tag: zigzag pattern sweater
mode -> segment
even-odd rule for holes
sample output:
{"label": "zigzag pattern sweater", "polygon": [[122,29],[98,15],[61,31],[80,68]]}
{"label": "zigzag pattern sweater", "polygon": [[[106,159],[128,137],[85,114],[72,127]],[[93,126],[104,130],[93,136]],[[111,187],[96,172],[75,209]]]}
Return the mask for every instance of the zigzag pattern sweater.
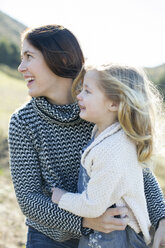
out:
{"label": "zigzag pattern sweater", "polygon": [[[51,188],[55,186],[59,187],[71,192],[77,192],[77,184],[80,161],[80,152],[90,139],[92,129],[93,125],[80,119],[79,116],[79,109],[76,103],[69,105],[59,106],[50,104],[43,96],[39,98],[35,98],[13,114],[10,121],[9,134],[10,163],[11,169],[11,173],[18,202],[23,213],[26,217],[26,224],[33,227],[51,238],[60,242],[72,238],[79,238],[82,230],[87,233],[88,229],[82,229],[81,222],[81,218],[61,209],[55,204],[51,202]],[[163,201],[163,195],[155,178],[152,173],[148,171],[144,171],[144,185],[150,219],[152,224],[156,226],[161,218],[165,218],[165,204]]]}

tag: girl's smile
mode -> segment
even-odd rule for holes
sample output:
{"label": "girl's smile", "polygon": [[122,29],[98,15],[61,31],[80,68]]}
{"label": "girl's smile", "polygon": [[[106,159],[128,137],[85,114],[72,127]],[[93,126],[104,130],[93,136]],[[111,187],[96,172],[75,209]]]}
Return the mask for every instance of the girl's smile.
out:
{"label": "girl's smile", "polygon": [[78,104],[81,112],[82,111],[86,109],[83,105],[82,105],[79,103]]}

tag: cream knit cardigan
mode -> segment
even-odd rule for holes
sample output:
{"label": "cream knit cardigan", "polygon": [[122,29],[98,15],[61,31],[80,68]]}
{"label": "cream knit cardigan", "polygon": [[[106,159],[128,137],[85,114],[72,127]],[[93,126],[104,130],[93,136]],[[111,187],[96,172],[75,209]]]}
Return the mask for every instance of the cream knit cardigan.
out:
{"label": "cream knit cardigan", "polygon": [[[81,161],[82,165],[86,170],[90,178],[86,190],[81,193],[65,193],[62,197],[59,203],[59,207],[75,214],[79,216],[92,218],[100,216],[105,212],[107,208],[114,204],[118,206],[128,206],[130,210],[129,213],[130,220],[128,225],[138,233],[142,231],[146,242],[149,243],[150,241],[149,229],[151,224],[148,215],[144,191],[142,168],[137,158],[136,146],[126,135],[118,122],[116,122],[102,132],[87,148],[82,155]],[[93,136],[98,128],[95,126],[92,133]]]}

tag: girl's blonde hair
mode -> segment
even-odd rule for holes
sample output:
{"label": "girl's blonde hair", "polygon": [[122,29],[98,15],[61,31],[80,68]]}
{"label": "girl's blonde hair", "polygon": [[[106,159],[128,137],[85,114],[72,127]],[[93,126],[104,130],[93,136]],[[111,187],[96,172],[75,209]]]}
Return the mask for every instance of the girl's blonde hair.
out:
{"label": "girl's blonde hair", "polygon": [[126,134],[136,143],[137,148],[137,152],[138,158],[140,162],[144,162],[148,160],[153,155],[154,149],[154,139],[156,135],[156,123],[157,115],[160,114],[162,102],[159,92],[154,86],[148,79],[143,70],[128,66],[112,64],[96,67],[88,67],[82,70],[78,77],[73,84],[73,94],[74,96],[78,93],[84,77],[86,71],[92,70],[98,72],[98,80],[97,80],[99,88],[103,91],[108,98],[115,101],[119,103],[118,114],[118,120]]}

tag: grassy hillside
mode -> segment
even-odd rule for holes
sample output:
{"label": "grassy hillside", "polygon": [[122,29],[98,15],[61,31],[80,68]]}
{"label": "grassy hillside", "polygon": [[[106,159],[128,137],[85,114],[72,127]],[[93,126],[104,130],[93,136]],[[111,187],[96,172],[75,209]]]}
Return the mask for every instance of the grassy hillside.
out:
{"label": "grassy hillside", "polygon": [[8,39],[13,42],[19,46],[20,44],[20,34],[26,27],[26,26],[7,15],[1,11],[0,12],[0,38],[2,39],[4,37]]}
{"label": "grassy hillside", "polygon": [[165,64],[161,64],[163,65],[160,65],[156,67],[151,68],[147,67],[146,66],[145,70],[150,79],[155,83],[157,83],[163,73],[165,73]]}

